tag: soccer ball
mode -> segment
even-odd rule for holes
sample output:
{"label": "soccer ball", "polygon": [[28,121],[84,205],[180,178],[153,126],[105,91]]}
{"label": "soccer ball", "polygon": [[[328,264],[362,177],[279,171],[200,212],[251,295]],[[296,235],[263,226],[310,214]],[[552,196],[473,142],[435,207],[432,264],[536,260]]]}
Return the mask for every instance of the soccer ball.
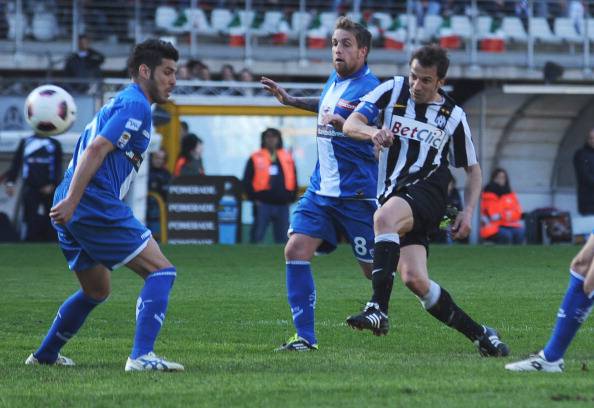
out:
{"label": "soccer ball", "polygon": [[37,135],[44,136],[49,136],[61,134],[67,131],[75,121],[77,108],[71,95],[63,89],[54,85],[42,85],[31,92],[27,97],[24,108],[24,115],[28,123],[33,129]]}

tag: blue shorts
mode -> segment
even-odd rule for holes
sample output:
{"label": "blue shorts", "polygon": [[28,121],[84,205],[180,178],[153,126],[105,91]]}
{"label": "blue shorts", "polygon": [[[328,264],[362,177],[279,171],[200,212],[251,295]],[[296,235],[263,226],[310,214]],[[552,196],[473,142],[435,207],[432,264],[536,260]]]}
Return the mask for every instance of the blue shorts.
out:
{"label": "blue shorts", "polygon": [[[71,220],[65,225],[52,223],[57,232],[59,244],[71,270],[83,271],[100,263],[111,270],[129,262],[145,248],[152,232],[133,216],[132,210],[122,201],[110,197],[104,193],[89,194],[85,192]],[[61,200],[67,191],[68,187],[61,184],[56,191],[54,198],[54,205]]]}
{"label": "blue shorts", "polygon": [[371,263],[373,259],[374,238],[373,223],[373,216],[378,206],[377,200],[367,200],[345,199],[322,196],[316,194],[308,190],[301,198],[293,215],[289,233],[298,233],[324,240],[316,252],[329,253],[336,249],[337,244],[340,233],[344,234],[351,244],[355,257],[362,262]]}

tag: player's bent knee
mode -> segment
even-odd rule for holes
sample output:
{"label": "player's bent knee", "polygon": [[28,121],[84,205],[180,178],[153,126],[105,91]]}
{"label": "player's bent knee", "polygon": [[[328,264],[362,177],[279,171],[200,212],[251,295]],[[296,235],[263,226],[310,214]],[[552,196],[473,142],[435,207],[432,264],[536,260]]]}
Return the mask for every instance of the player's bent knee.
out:
{"label": "player's bent knee", "polygon": [[86,288],[82,288],[83,293],[88,297],[97,302],[102,302],[106,300],[109,296],[111,292],[111,289],[108,285],[108,287]]}
{"label": "player's bent knee", "polygon": [[284,252],[285,258],[287,261],[292,260],[310,260],[313,254],[310,254],[308,250],[305,246],[298,243],[294,241],[290,240],[285,247]]}

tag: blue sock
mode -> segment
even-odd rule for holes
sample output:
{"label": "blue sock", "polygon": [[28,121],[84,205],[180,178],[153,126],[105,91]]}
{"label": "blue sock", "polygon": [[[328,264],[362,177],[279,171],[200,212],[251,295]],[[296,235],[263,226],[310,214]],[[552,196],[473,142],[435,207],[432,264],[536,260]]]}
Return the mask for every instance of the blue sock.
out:
{"label": "blue sock", "polygon": [[289,306],[290,304],[294,325],[299,336],[305,339],[311,344],[317,344],[317,340],[315,336],[315,318],[314,314],[316,299],[316,290],[309,261],[287,261],[286,266],[286,281]]}
{"label": "blue sock", "polygon": [[169,295],[176,277],[176,271],[175,267],[170,267],[153,272],[146,278],[145,283],[137,300],[136,315],[136,328],[133,347],[130,357],[134,359],[153,351],[155,342],[164,321],[169,299]]}
{"label": "blue sock", "polygon": [[587,318],[592,308],[593,299],[588,297],[584,292],[583,287],[583,277],[572,271],[571,273],[569,285],[557,315],[557,320],[551,336],[544,350],[545,359],[552,362],[562,358],[581,325]]}
{"label": "blue sock", "polygon": [[42,363],[51,363],[55,362],[61,349],[71,337],[75,335],[83,324],[88,315],[98,304],[102,303],[105,299],[99,300],[92,299],[79,290],[71,296],[61,305],[55,318],[47,334],[40,347],[33,355]]}

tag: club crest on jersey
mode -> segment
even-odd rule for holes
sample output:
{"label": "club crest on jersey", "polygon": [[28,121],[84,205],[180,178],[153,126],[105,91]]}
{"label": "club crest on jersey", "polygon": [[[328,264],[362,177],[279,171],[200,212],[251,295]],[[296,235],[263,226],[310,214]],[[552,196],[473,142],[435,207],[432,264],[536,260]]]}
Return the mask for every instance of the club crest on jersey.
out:
{"label": "club crest on jersey", "polygon": [[435,118],[435,124],[441,129],[443,129],[445,126],[447,122],[447,120],[445,116],[443,115],[437,115]]}
{"label": "club crest on jersey", "polygon": [[130,130],[135,131],[139,130],[142,123],[142,121],[134,118],[129,118],[125,125],[125,128]]}
{"label": "club crest on jersey", "polygon": [[123,149],[129,141],[131,138],[131,134],[128,132],[124,131],[118,140],[116,144],[118,148]]}
{"label": "club crest on jersey", "polygon": [[447,139],[447,135],[445,131],[429,124],[420,122],[413,119],[394,115],[392,121],[392,127],[391,129],[395,137],[400,137],[418,141],[438,150],[442,147]]}
{"label": "club crest on jersey", "polygon": [[336,105],[346,110],[352,111],[355,109],[357,105],[348,101],[340,98]]}

